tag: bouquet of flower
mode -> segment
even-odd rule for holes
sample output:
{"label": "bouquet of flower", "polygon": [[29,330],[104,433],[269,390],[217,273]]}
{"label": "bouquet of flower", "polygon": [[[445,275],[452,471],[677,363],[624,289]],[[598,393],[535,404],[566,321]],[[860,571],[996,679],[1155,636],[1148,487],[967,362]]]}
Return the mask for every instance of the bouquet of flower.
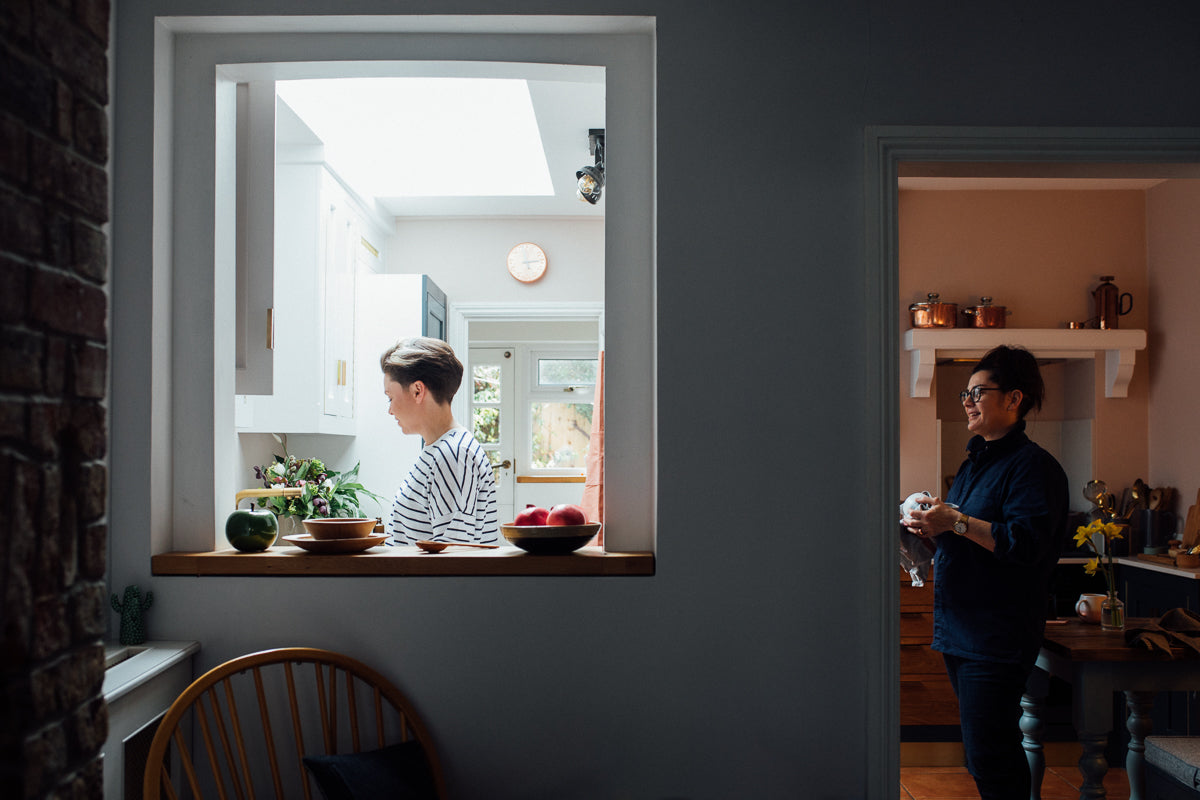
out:
{"label": "bouquet of flower", "polygon": [[[1087,525],[1078,527],[1074,539],[1077,547],[1087,547],[1097,555],[1085,564],[1085,572],[1089,575],[1094,575],[1098,569],[1102,571],[1105,578],[1109,596],[1115,596],[1116,587],[1113,568],[1113,543],[1122,538],[1122,526],[1115,522],[1104,522],[1102,518],[1097,518]],[[1096,534],[1101,534],[1105,542],[1103,560],[1094,538]]]}
{"label": "bouquet of flower", "polygon": [[382,498],[367,490],[358,480],[359,464],[344,472],[331,471],[319,458],[301,459],[291,455],[283,456],[276,455],[272,464],[254,467],[255,475],[268,488],[298,487],[303,490],[299,497],[268,497],[260,499],[261,504],[278,516],[290,515],[301,518],[320,517],[364,517],[360,505],[360,495],[378,501]]}

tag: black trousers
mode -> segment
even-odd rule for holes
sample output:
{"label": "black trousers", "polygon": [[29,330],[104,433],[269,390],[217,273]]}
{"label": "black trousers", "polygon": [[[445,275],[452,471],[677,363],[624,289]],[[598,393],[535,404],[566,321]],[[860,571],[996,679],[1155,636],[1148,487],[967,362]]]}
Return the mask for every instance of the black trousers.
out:
{"label": "black trousers", "polygon": [[1030,796],[1030,773],[1022,742],[1020,723],[1022,712],[1020,703],[1032,665],[1000,663],[943,655],[951,684],[958,699],[961,729],[968,770],[975,781],[981,800],[1027,800]]}

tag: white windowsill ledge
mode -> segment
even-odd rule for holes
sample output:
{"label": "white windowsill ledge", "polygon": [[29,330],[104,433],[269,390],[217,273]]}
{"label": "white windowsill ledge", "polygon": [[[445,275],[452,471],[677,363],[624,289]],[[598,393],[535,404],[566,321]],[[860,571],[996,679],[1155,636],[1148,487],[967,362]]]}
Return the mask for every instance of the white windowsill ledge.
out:
{"label": "white windowsill ledge", "polygon": [[128,646],[105,642],[106,669],[102,692],[106,702],[110,704],[187,660],[201,648],[198,642],[152,641],[142,645]]}

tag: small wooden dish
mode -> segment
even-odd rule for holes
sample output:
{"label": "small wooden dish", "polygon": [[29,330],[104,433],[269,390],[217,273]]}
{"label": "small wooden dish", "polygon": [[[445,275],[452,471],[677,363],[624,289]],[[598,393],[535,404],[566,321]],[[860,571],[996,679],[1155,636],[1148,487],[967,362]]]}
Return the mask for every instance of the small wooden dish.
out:
{"label": "small wooden dish", "polygon": [[1180,552],[1175,558],[1175,565],[1178,567],[1194,569],[1195,568],[1200,568],[1200,554],[1186,553]]}

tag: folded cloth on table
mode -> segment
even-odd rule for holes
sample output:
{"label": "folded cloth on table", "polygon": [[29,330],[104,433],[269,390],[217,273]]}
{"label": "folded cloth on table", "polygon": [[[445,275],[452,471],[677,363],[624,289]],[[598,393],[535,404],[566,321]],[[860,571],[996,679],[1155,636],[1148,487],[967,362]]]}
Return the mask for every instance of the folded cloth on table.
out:
{"label": "folded cloth on table", "polygon": [[1128,627],[1125,632],[1125,643],[1130,646],[1142,646],[1152,651],[1159,650],[1170,654],[1171,645],[1175,644],[1189,648],[1200,654],[1200,614],[1185,608],[1175,608],[1165,613],[1157,620],[1140,621],[1137,625]]}

